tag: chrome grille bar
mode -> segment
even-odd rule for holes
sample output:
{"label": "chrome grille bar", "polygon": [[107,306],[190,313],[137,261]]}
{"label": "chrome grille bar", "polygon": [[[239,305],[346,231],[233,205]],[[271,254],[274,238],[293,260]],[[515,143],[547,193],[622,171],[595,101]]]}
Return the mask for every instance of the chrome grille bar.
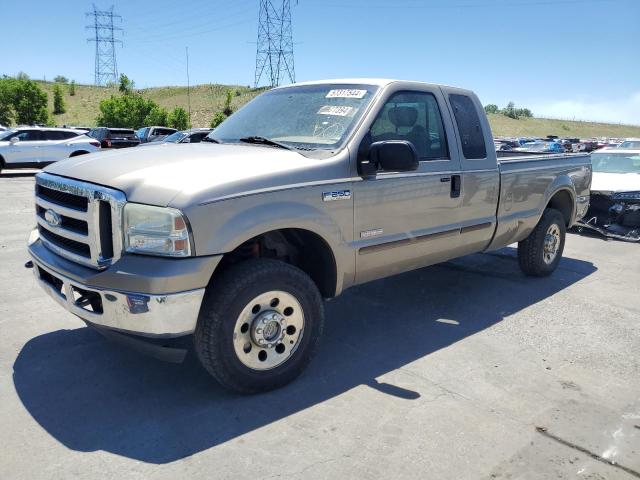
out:
{"label": "chrome grille bar", "polygon": [[[36,186],[36,205],[48,212],[53,220],[62,216],[86,222],[87,226],[87,234],[76,232],[64,227],[58,222],[46,220],[46,215],[36,215],[39,228],[51,233],[49,240],[41,235],[41,239],[44,245],[58,255],[80,264],[97,269],[104,269],[120,258],[122,251],[121,224],[123,207],[126,201],[125,195],[121,192],[110,188],[57,176],[42,172],[36,175],[36,185],[64,193],[55,195],[55,201],[50,201],[39,195]],[[100,204],[105,201],[110,207],[111,216],[111,236],[109,244],[103,246],[101,240],[105,242],[105,236],[100,234],[101,214]],[[64,246],[65,239],[85,245],[91,254],[87,257],[77,254]],[[73,197],[80,197],[86,200],[87,207],[85,212],[71,205],[81,200]]]}

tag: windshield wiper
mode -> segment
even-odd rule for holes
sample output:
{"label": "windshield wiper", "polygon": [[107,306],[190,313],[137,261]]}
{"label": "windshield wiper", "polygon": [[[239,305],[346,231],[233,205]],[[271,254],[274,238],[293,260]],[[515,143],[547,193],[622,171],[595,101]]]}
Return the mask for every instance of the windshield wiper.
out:
{"label": "windshield wiper", "polygon": [[246,137],[239,138],[240,143],[241,142],[255,144],[259,144],[273,146],[289,150],[295,150],[291,147],[286,145],[264,137],[260,136],[248,136]]}
{"label": "windshield wiper", "polygon": [[212,137],[206,136],[200,141],[202,142],[215,143],[219,144],[223,143],[221,141],[217,139]]}

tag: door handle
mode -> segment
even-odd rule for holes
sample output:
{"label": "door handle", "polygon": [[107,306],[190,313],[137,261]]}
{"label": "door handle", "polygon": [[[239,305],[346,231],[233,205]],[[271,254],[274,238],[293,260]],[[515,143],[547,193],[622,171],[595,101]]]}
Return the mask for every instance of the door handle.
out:
{"label": "door handle", "polygon": [[460,197],[461,191],[461,176],[459,175],[452,175],[451,178],[451,190],[450,194],[451,198],[456,198]]}
{"label": "door handle", "polygon": [[447,177],[449,176],[445,177],[441,177],[440,180],[441,183],[447,183],[451,181],[451,177]]}

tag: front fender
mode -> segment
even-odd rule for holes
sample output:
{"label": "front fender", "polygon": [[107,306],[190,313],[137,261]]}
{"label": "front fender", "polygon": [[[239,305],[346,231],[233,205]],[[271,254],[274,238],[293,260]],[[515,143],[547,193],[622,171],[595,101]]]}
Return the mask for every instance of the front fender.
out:
{"label": "front fender", "polygon": [[352,247],[353,239],[353,200],[322,202],[322,191],[331,190],[332,186],[314,187],[288,190],[285,197],[282,192],[274,192],[237,198],[197,206],[184,210],[192,228],[197,255],[217,255],[230,252],[248,240],[265,233],[281,229],[300,229],[309,231],[321,237],[331,249],[336,262],[337,277],[339,285],[343,283],[350,284],[355,271],[355,255]]}

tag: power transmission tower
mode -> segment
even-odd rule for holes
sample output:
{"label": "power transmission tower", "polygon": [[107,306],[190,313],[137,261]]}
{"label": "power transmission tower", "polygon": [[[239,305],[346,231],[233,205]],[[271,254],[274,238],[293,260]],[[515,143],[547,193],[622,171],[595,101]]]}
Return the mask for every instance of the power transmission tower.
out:
{"label": "power transmission tower", "polygon": [[255,77],[254,86],[257,87],[264,73],[269,78],[270,86],[275,87],[287,78],[291,83],[295,82],[294,60],[291,15],[291,0],[260,0],[260,4],[256,61]]}
{"label": "power transmission tower", "polygon": [[114,18],[121,19],[122,17],[113,13],[113,6],[108,10],[99,10],[94,3],[92,12],[86,12],[86,16],[93,16],[93,23],[88,25],[85,28],[94,30],[94,37],[88,38],[88,42],[95,42],[96,46],[95,51],[95,85],[105,85],[111,82],[116,83],[118,80],[118,71],[117,67],[115,46],[118,42],[122,46],[122,41],[115,38],[115,32],[122,32],[122,28],[114,26]]}

